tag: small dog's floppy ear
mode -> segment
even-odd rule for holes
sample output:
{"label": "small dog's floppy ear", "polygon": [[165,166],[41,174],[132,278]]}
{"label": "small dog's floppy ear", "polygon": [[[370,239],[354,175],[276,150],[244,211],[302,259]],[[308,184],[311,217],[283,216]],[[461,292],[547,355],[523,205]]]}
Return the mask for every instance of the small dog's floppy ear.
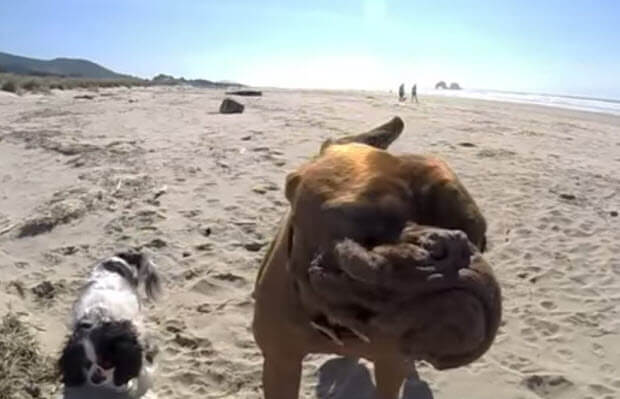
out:
{"label": "small dog's floppy ear", "polygon": [[139,251],[129,250],[128,251],[120,252],[115,255],[120,258],[121,258],[129,264],[137,269],[139,280],[144,283],[144,288],[148,298],[152,300],[159,298],[162,292],[162,285],[161,278],[153,261],[145,254]]}
{"label": "small dog's floppy ear", "polygon": [[61,377],[61,381],[68,387],[79,386],[85,383],[86,379],[83,369],[85,365],[86,355],[83,345],[72,337],[66,343],[57,365]]}
{"label": "small dog's floppy ear", "polygon": [[134,266],[135,268],[139,270],[143,261],[143,259],[144,255],[138,251],[134,251],[128,250],[129,251],[125,251],[117,253],[116,256],[122,259],[130,265]]}
{"label": "small dog's floppy ear", "polygon": [[126,384],[133,378],[138,376],[142,367],[143,352],[144,350],[138,339],[137,334],[131,323],[127,320],[119,322],[109,322],[106,333],[113,337],[112,345],[109,349],[115,366],[114,375],[114,381],[115,385],[120,386]]}
{"label": "small dog's floppy ear", "polygon": [[144,288],[148,298],[152,300],[155,300],[161,297],[163,289],[161,277],[154,262],[147,256],[143,254],[143,262],[140,269],[140,274],[144,281]]}
{"label": "small dog's floppy ear", "polygon": [[404,122],[400,117],[396,116],[386,123],[367,132],[334,140],[328,139],[322,144],[320,152],[322,155],[329,146],[335,144],[360,143],[369,145],[381,149],[387,149],[391,143],[399,137],[404,127]]}

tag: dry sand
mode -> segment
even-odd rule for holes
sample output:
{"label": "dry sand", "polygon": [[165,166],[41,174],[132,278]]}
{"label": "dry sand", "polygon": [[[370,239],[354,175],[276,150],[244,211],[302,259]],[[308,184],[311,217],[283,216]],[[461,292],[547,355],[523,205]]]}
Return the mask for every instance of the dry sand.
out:
{"label": "dry sand", "polygon": [[[286,205],[281,188],[286,173],[317,152],[322,140],[368,129],[398,114],[406,121],[405,132],[392,147],[393,152],[435,152],[449,161],[482,208],[490,224],[488,257],[504,288],[505,320],[493,349],[479,361],[465,368],[440,373],[423,364],[418,368],[424,382],[410,381],[406,397],[495,399],[500,398],[620,398],[620,217],[615,216],[620,210],[620,117],[532,106],[460,99],[422,97],[420,105],[399,104],[393,95],[370,93],[267,90],[262,98],[241,98],[247,110],[239,115],[216,114],[224,92],[184,88],[143,88],[98,91],[92,100],[75,98],[77,91],[55,92],[51,95],[0,95],[0,317],[10,308],[32,327],[44,353],[55,357],[64,339],[70,306],[95,260],[121,247],[141,245],[150,250],[166,279],[167,296],[157,305],[148,307],[150,326],[160,339],[161,351],[155,393],[157,398],[260,398],[261,356],[251,336],[252,287],[260,259]],[[366,367],[323,356],[310,356],[306,362],[301,398],[369,397],[369,375]]]}

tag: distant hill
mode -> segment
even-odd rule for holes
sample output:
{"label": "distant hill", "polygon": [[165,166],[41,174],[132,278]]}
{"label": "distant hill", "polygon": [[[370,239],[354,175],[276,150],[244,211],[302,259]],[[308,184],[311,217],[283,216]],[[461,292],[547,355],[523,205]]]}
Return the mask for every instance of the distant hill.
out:
{"label": "distant hill", "polygon": [[67,58],[57,58],[50,60],[43,60],[13,55],[8,53],[0,52],[0,73],[10,73],[20,75],[47,77],[62,77],[95,80],[101,79],[138,81],[143,85],[186,85],[204,88],[239,88],[245,86],[238,83],[227,81],[212,81],[204,79],[192,79],[176,78],[170,75],[160,74],[156,76],[151,80],[145,80],[123,74],[117,73],[88,60]]}
{"label": "distant hill", "polygon": [[172,86],[179,85],[188,85],[196,87],[209,88],[240,88],[245,86],[236,82],[226,81],[212,81],[204,79],[194,79],[176,78],[170,75],[163,74],[159,74],[152,79],[151,82],[156,85],[168,85]]}
{"label": "distant hill", "polygon": [[23,75],[50,76],[73,77],[96,79],[121,79],[132,78],[128,75],[119,74],[88,60],[65,58],[57,58],[50,60],[43,60],[13,55],[11,54],[0,52],[0,71]]}

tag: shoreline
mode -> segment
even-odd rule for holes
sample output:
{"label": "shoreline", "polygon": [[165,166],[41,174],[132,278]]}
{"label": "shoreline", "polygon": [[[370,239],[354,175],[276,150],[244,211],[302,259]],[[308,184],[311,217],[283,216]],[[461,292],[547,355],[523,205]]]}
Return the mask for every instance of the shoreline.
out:
{"label": "shoreline", "polygon": [[[452,90],[446,89],[442,90],[418,88],[418,97],[430,97],[453,98],[468,99],[485,101],[502,102],[513,104],[522,104],[537,105],[550,108],[556,108],[620,116],[620,99],[606,98],[599,98],[586,96],[523,92],[480,89],[466,89]],[[396,91],[368,89],[337,89],[315,88],[286,88],[263,86],[254,87],[259,90],[290,92],[310,93],[312,92],[329,94],[346,93],[358,93],[366,95],[381,95],[396,96]],[[596,109],[595,104],[589,107],[585,104],[575,104],[551,103],[542,101],[541,99],[558,99],[561,101],[590,102],[609,104],[608,109]],[[527,97],[537,97],[538,100],[528,100]],[[407,102],[410,96],[407,92]]]}
{"label": "shoreline", "polygon": [[[520,104],[567,110],[593,113],[607,115],[620,116],[620,99],[587,97],[589,96],[560,95],[540,93],[529,93],[525,92],[476,89],[442,90],[421,88],[418,92],[418,98],[426,97],[437,98],[450,98],[514,104]],[[388,90],[358,89],[288,88],[257,86],[246,86],[255,90],[278,92],[314,93],[332,94],[357,93],[364,95],[373,95],[393,97],[396,93]],[[25,95],[48,95],[61,92],[55,88],[46,93],[38,92],[29,92],[18,94],[6,91],[0,91],[0,98]],[[198,88],[187,85],[176,85],[169,88],[224,91],[229,89],[205,88]],[[61,91],[91,91],[109,90],[109,87],[99,87],[97,88],[80,88],[66,89]],[[576,103],[563,103],[543,101],[540,99],[546,99],[578,102]],[[165,88],[165,86],[143,86],[152,89]],[[411,100],[408,95],[405,104]],[[602,108],[600,103],[609,105]],[[139,86],[125,88],[127,89],[138,88]],[[586,105],[588,102],[597,104]],[[530,98],[536,97],[537,101]]]}
{"label": "shoreline", "polygon": [[465,89],[461,90],[430,91],[420,92],[423,94],[441,97],[466,98],[490,101],[495,101],[506,102],[516,104],[525,104],[536,105],[553,108],[557,108],[614,115],[620,115],[620,100],[614,99],[596,98],[577,96],[558,95],[516,92],[485,90],[472,90]]}

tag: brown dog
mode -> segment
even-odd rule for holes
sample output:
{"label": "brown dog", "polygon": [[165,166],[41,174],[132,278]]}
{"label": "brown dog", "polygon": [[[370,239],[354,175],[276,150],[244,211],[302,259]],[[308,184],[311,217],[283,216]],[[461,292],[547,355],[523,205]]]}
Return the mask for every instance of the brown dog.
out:
{"label": "brown dog", "polygon": [[415,374],[414,360],[426,360],[439,369],[462,366],[480,357],[493,342],[501,317],[500,288],[491,270],[479,254],[486,246],[486,223],[476,204],[447,165],[437,158],[415,155],[394,156],[383,150],[398,137],[403,128],[402,120],[395,118],[386,124],[367,133],[324,143],[319,156],[289,175],[286,182],[286,197],[292,205],[262,263],[255,286],[254,336],[264,356],[263,383],[266,399],[296,399],[298,395],[303,357],[310,353],[334,353],[373,360],[378,396],[382,399],[396,399],[404,379]]}

